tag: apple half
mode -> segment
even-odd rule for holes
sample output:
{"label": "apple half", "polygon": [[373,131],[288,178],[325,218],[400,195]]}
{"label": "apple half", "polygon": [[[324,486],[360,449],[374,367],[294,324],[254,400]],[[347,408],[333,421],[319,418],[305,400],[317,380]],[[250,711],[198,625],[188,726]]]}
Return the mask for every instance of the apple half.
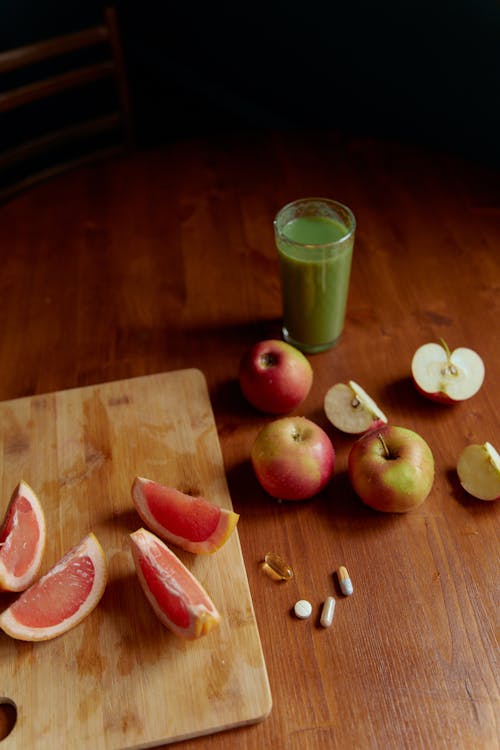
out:
{"label": "apple half", "polygon": [[473,444],[466,447],[460,455],[457,464],[457,473],[462,487],[471,495],[481,500],[490,501],[500,499],[500,455],[488,441],[481,445]]}
{"label": "apple half", "polygon": [[483,383],[485,371],[483,360],[475,351],[464,347],[458,348],[451,352],[445,341],[441,340],[441,344],[435,343],[428,343],[418,348],[413,357],[411,367],[412,377],[418,391],[423,395],[432,400],[443,403],[453,403],[468,399],[478,392]]}
{"label": "apple half", "polygon": [[330,388],[327,392],[324,399],[324,410],[328,419],[337,429],[350,434],[360,434],[380,426],[388,422],[387,418],[370,396],[354,381],[350,380],[348,384],[338,383]]}

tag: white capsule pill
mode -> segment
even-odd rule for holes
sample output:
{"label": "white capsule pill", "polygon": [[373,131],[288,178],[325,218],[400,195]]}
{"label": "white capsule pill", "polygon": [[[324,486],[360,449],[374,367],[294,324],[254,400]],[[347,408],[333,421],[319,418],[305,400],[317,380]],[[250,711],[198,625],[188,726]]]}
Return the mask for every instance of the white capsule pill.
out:
{"label": "white capsule pill", "polygon": [[338,570],[338,577],[340,588],[342,592],[345,596],[349,596],[353,594],[353,586],[349,574],[347,570],[344,566],[340,566]]}
{"label": "white capsule pill", "polygon": [[300,619],[305,619],[309,618],[312,612],[312,606],[310,602],[302,599],[297,601],[294,606],[294,611],[296,616]]}
{"label": "white capsule pill", "polygon": [[333,596],[328,596],[323,605],[320,621],[320,624],[325,628],[330,627],[332,623],[335,609],[335,600]]}

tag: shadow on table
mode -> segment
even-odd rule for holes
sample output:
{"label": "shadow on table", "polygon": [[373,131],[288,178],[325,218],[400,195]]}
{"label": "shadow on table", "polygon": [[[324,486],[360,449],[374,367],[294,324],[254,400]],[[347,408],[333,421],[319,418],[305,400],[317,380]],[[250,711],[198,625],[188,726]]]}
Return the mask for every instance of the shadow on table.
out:
{"label": "shadow on table", "polygon": [[425,397],[418,392],[411,376],[407,376],[387,384],[382,391],[382,399],[387,403],[397,405],[404,405],[406,411],[416,411],[420,416],[429,417],[433,416],[441,410],[450,408],[449,406],[434,402]]}
{"label": "shadow on table", "polygon": [[451,497],[472,515],[484,514],[491,513],[494,509],[495,505],[495,501],[484,501],[474,497],[468,493],[461,485],[455,468],[450,467],[446,471],[446,477],[451,489]]}

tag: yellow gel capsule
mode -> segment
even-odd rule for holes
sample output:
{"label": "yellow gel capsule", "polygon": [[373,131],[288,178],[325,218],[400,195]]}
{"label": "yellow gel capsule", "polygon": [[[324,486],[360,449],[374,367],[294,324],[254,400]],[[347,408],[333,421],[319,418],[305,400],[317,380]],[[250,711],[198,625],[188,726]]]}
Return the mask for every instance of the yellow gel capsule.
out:
{"label": "yellow gel capsule", "polygon": [[344,566],[340,566],[337,573],[340,587],[342,592],[345,596],[349,596],[353,594],[353,586],[349,574],[347,570]]}
{"label": "yellow gel capsule", "polygon": [[293,570],[289,564],[279,555],[273,552],[269,552],[265,555],[264,562],[264,569],[272,578],[284,581],[290,580],[294,575]]}

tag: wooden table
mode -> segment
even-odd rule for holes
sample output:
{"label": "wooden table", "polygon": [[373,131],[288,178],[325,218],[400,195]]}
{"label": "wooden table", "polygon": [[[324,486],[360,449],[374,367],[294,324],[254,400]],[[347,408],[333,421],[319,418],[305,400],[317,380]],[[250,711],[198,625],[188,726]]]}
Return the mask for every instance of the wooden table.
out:
{"label": "wooden table", "polygon": [[[308,750],[340,748],[491,750],[499,746],[499,694],[495,629],[498,634],[498,505],[475,500],[460,489],[455,470],[457,456],[467,443],[490,441],[500,449],[498,410],[500,371],[498,324],[500,317],[500,184],[497,174],[453,157],[399,145],[318,133],[219,137],[210,141],[181,142],[90,166],[50,181],[0,207],[0,400],[181,368],[200,367],[209,385],[233,505],[241,515],[239,532],[273,695],[273,712],[261,723],[181,743],[183,750]],[[269,419],[244,403],[236,380],[240,356],[255,340],[280,336],[280,291],[271,221],[282,203],[308,194],[335,197],[353,208],[358,224],[345,332],[336,349],[310,357],[315,377],[312,392],[297,412],[316,420],[330,434],[337,452],[335,477],[322,495],[303,503],[277,504],[259,488],[249,463],[249,451],[258,429]],[[394,422],[416,430],[428,440],[437,462],[433,493],[419,509],[404,516],[379,514],[364,507],[349,485],[345,466],[352,439],[328,425],[321,406],[328,386],[352,378],[364,386]],[[438,406],[419,397],[409,378],[411,357],[418,345],[444,337],[452,348],[468,345],[482,356],[486,369],[485,383],[476,397],[452,407]],[[301,623],[289,612],[297,598],[307,597],[317,606],[328,593],[338,596],[333,573],[340,564],[348,566],[356,590],[353,597],[338,600],[333,628],[324,631],[314,619]],[[259,563],[267,550],[279,551],[293,566],[296,578],[281,586],[263,576]]]}

